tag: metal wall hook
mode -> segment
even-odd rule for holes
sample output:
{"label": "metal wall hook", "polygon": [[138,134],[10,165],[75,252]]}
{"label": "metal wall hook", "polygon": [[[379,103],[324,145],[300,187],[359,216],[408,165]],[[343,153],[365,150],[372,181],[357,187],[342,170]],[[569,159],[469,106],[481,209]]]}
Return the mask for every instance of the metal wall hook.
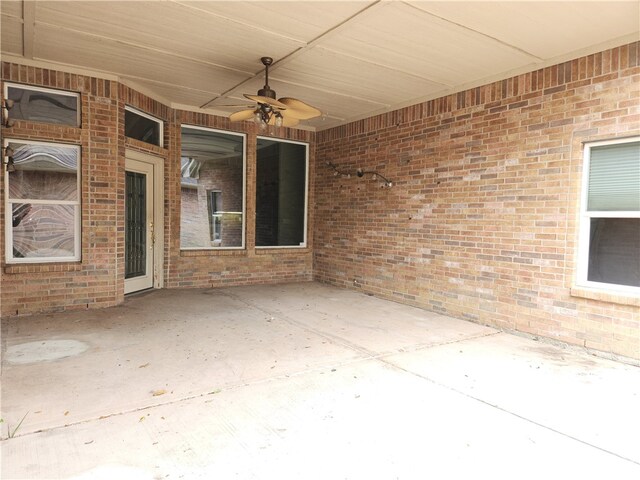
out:
{"label": "metal wall hook", "polygon": [[11,128],[15,123],[14,119],[9,118],[9,111],[13,108],[14,104],[14,100],[10,99],[5,99],[2,105],[2,125],[6,128]]}
{"label": "metal wall hook", "polygon": [[16,170],[13,157],[14,151],[12,147],[8,145],[8,146],[2,148],[3,151],[2,156],[2,165],[8,173],[13,172]]}

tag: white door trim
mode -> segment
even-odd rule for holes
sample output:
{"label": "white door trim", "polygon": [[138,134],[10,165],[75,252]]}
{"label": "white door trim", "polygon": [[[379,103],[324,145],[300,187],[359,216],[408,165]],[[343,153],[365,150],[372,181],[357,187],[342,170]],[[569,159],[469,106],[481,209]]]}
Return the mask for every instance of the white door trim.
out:
{"label": "white door trim", "polygon": [[[128,160],[131,160],[147,164],[152,167],[153,197],[152,201],[153,205],[154,243],[153,247],[153,273],[152,288],[162,288],[164,285],[164,180],[164,162],[163,158],[140,152],[133,150],[127,149],[125,153],[125,170],[130,170],[127,166]],[[130,293],[136,289],[130,290],[127,286],[127,282],[125,279],[125,294]]]}

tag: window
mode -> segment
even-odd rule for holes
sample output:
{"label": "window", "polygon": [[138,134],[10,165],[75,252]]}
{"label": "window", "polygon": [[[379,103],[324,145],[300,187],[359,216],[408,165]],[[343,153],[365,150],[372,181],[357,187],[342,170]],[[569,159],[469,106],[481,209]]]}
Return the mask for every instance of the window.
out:
{"label": "window", "polygon": [[244,134],[217,131],[200,127],[186,126],[182,128],[181,143],[181,249],[209,249],[244,248],[245,174],[245,138]]}
{"label": "window", "polygon": [[79,93],[6,83],[5,88],[5,98],[13,102],[13,106],[9,109],[9,118],[13,119],[67,125],[76,127],[80,126]]}
{"label": "window", "polygon": [[139,111],[126,105],[125,110],[125,136],[131,138],[162,147],[163,145],[163,122],[155,117]]}
{"label": "window", "polygon": [[308,144],[262,138],[258,138],[257,148],[256,207],[256,247],[306,247],[308,161]]}
{"label": "window", "polygon": [[585,146],[585,154],[581,213],[578,273],[578,285],[609,290],[625,293],[640,294],[640,137],[615,141],[591,143]]}
{"label": "window", "polygon": [[5,188],[6,212],[11,212],[5,216],[6,256],[8,263],[24,263],[70,261],[80,260],[80,150],[78,146],[18,140],[6,140],[5,144],[11,153],[15,169],[9,172],[5,171]]}

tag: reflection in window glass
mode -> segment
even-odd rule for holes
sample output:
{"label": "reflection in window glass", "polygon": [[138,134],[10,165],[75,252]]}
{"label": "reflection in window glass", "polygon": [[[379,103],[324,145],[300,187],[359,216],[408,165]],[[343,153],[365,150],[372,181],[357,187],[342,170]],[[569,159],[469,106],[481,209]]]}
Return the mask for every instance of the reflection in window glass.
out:
{"label": "reflection in window glass", "polygon": [[181,249],[238,248],[244,247],[244,135],[218,131],[196,127],[182,127],[181,143]]}
{"label": "reflection in window glass", "polygon": [[306,246],[306,213],[307,145],[258,138],[257,148],[256,217],[256,246],[266,247],[273,246]]}
{"label": "reflection in window glass", "polygon": [[125,174],[125,254],[125,279],[138,277],[146,275],[147,257],[147,230],[146,225],[147,213],[146,209],[147,203],[147,191],[146,186],[147,174],[130,171],[126,171]]}
{"label": "reflection in window glass", "polygon": [[78,152],[75,147],[35,144],[25,144],[10,142],[9,145],[13,152],[15,171],[9,173],[9,197],[17,199],[62,200],[74,201],[78,199],[78,187],[77,178],[78,160],[77,156]]}
{"label": "reflection in window glass", "polygon": [[210,223],[210,230],[211,240],[216,243],[221,243],[222,215],[223,210],[222,207],[221,191],[210,191],[208,192]]}
{"label": "reflection in window glass", "polygon": [[7,84],[6,98],[14,102],[9,112],[9,118],[19,120],[28,120],[38,122],[58,124],[73,126],[79,126],[79,94],[75,93],[29,86]]}
{"label": "reflection in window glass", "polygon": [[8,262],[79,260],[80,256],[79,225],[80,205],[79,182],[79,170],[80,150],[77,146],[8,140],[6,144],[13,160],[15,170],[6,174],[8,198],[7,211],[12,212],[6,231],[7,256]]}
{"label": "reflection in window glass", "polygon": [[75,257],[75,223],[76,207],[71,205],[29,204],[12,204],[13,248],[13,258],[52,258]]}
{"label": "reflection in window glass", "polygon": [[153,145],[162,146],[162,121],[137,111],[130,107],[126,107],[125,112],[125,135],[130,138],[136,139]]}

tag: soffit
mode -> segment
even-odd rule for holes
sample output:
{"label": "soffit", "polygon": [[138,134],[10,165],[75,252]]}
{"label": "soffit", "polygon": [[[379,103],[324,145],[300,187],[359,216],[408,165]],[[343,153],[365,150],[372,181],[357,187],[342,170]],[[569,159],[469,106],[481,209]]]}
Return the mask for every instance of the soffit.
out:
{"label": "soffit", "polygon": [[315,2],[103,1],[43,1],[27,2],[4,0],[0,4],[2,55],[9,60],[118,78],[173,106],[227,115],[234,109],[229,104],[247,104],[241,93],[254,93],[264,84],[260,56],[274,57],[270,85],[281,96],[296,97],[317,107],[326,115],[303,123],[308,128],[323,129],[559,62],[639,39],[639,2],[428,2],[398,1]]}
{"label": "soffit", "polygon": [[508,2],[419,2],[412,4],[417,8],[461,25],[523,50],[542,59],[549,59],[582,49],[590,42],[595,46],[614,38],[632,34],[638,34],[640,24],[639,1],[572,1],[560,2],[534,1],[522,2],[512,1]]}

